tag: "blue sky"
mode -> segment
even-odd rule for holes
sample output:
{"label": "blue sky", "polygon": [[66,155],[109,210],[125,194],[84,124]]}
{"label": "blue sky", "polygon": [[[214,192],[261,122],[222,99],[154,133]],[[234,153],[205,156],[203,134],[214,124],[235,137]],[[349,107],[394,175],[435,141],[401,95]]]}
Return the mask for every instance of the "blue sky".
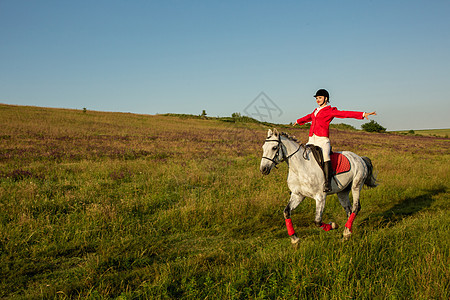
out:
{"label": "blue sky", "polygon": [[[313,95],[318,88],[327,88],[331,94],[331,104],[342,110],[377,111],[374,120],[390,130],[450,128],[450,0],[371,1],[291,1],[186,1],[152,1],[98,0],[94,1],[0,0],[0,103],[52,107],[153,114],[169,112],[199,114],[204,110],[211,116],[229,116],[234,112],[253,115],[255,106],[264,112],[263,99],[257,98],[262,91],[270,99],[265,102],[274,109],[272,115],[265,113],[266,122],[289,123],[311,112],[316,106]],[[335,119],[334,123],[345,122],[359,128],[363,121]]]}

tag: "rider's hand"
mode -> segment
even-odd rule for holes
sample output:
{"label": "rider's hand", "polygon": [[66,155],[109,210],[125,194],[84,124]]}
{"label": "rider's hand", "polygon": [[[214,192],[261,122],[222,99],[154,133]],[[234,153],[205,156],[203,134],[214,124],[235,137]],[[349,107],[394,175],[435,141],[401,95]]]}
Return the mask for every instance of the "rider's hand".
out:
{"label": "rider's hand", "polygon": [[375,110],[374,112],[368,113],[364,113],[364,119],[365,117],[368,121],[369,120],[368,116],[371,115],[376,115],[376,114]]}

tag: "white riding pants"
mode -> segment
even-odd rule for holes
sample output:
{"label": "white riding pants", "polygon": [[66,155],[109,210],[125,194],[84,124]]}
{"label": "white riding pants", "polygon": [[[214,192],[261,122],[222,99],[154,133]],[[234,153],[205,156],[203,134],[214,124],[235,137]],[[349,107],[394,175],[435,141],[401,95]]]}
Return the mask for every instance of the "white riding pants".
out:
{"label": "white riding pants", "polygon": [[330,141],[328,137],[325,137],[313,135],[314,136],[310,136],[307,144],[312,144],[321,147],[323,154],[324,162],[332,160],[330,158],[330,154],[331,148]]}

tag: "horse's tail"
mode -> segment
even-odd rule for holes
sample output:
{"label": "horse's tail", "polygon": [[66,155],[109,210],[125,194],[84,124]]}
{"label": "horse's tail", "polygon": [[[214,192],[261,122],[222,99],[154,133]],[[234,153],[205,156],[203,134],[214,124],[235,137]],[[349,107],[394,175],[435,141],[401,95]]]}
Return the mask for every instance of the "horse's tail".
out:
{"label": "horse's tail", "polygon": [[373,188],[377,186],[378,186],[376,175],[374,175],[374,170],[373,165],[371,161],[368,157],[364,156],[362,156],[362,158],[367,166],[369,171],[368,175],[365,180],[364,184],[368,187]]}

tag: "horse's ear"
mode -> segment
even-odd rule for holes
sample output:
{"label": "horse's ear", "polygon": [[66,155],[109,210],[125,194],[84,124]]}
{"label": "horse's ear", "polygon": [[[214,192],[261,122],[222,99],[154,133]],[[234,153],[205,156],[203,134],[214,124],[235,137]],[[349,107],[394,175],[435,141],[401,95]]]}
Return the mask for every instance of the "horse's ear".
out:
{"label": "horse's ear", "polygon": [[272,130],[270,128],[268,131],[267,138],[270,138],[273,134]]}
{"label": "horse's ear", "polygon": [[280,135],[279,134],[278,130],[275,128],[274,129],[273,134],[276,136]]}

